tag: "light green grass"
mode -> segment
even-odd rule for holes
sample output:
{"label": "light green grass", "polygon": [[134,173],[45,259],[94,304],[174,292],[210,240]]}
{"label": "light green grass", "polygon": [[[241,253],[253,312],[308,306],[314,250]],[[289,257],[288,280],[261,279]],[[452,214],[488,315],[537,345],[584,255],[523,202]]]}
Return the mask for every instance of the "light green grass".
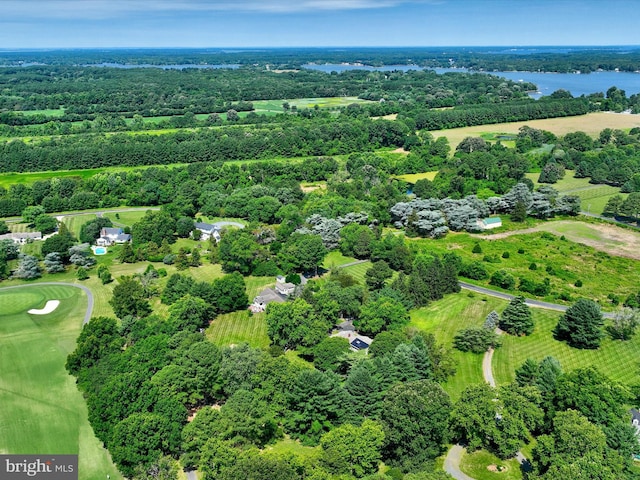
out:
{"label": "light green grass", "polygon": [[298,109],[313,109],[316,105],[320,108],[335,108],[342,107],[353,104],[373,103],[370,101],[360,99],[356,97],[320,97],[316,98],[307,98],[280,100],[263,100],[253,101],[254,111],[259,114],[272,114],[285,113],[282,106],[285,102],[289,103],[290,107],[295,107]]}
{"label": "light green grass", "polygon": [[322,268],[329,270],[336,267],[339,267],[345,264],[351,263],[357,261],[357,259],[353,257],[349,257],[345,256],[338,250],[333,250],[328,253],[325,258],[322,264]]}
{"label": "light green grass", "polygon": [[411,174],[399,175],[395,176],[395,178],[399,179],[411,184],[415,184],[419,180],[427,179],[428,180],[433,181],[438,173],[438,171],[431,171],[427,172],[415,174]]}
{"label": "light green grass", "polygon": [[[107,452],[95,437],[87,419],[87,410],[81,393],[77,390],[74,378],[67,374],[64,368],[67,355],[75,348],[75,341],[80,331],[87,303],[84,293],[78,289],[64,286],[44,286],[30,285],[23,288],[0,291],[0,362],[2,369],[0,380],[0,423],[2,430],[0,437],[0,453],[46,454],[79,454],[79,478],[84,480],[103,478],[108,474],[115,479],[121,478]],[[61,300],[60,305],[53,313],[41,316],[27,314],[29,308],[40,308],[50,299]]]}
{"label": "light green grass", "polygon": [[265,317],[265,313],[261,313],[250,315],[248,310],[243,310],[218,316],[206,331],[206,335],[209,340],[220,347],[235,345],[246,342],[251,346],[257,348],[267,348],[270,342],[267,333],[267,327]]}
{"label": "light green grass", "polygon": [[503,339],[503,345],[495,351],[493,359],[493,367],[494,375],[498,384],[510,383],[515,377],[515,371],[528,357],[539,361],[546,356],[552,356],[559,360],[564,371],[569,371],[590,366],[594,366],[614,381],[620,382],[630,385],[637,384],[640,380],[640,372],[638,368],[638,364],[640,349],[640,335],[636,335],[631,341],[614,341],[607,336],[603,341],[600,348],[596,350],[581,350],[569,347],[565,342],[555,341],[552,332],[556,325],[560,314],[544,310],[532,309],[536,326],[532,335],[525,337],[514,337],[505,335]]}
{"label": "light green grass", "polygon": [[[523,477],[518,460],[516,459],[502,460],[490,453],[484,450],[480,450],[473,452],[464,454],[460,466],[462,471],[471,477],[477,480],[521,480]],[[494,465],[507,468],[500,472],[493,472],[488,470],[488,465]]]}
{"label": "light green grass", "polygon": [[373,262],[368,261],[355,265],[343,268],[342,271],[350,275],[360,283],[363,284],[365,283],[365,274],[367,270],[371,268]]}
{"label": "light green grass", "polygon": [[68,230],[77,238],[79,238],[80,229],[84,224],[97,218],[96,214],[84,214],[86,215],[81,215],[67,216],[63,218],[63,222],[64,222]]}
{"label": "light green grass", "polygon": [[310,447],[302,445],[299,441],[291,439],[291,438],[287,436],[272,445],[270,445],[265,447],[264,452],[269,452],[286,455],[289,454],[293,454],[301,458],[312,460],[318,460],[322,450],[320,446]]}
{"label": "light green grass", "polygon": [[[620,193],[620,188],[608,185],[590,184],[588,178],[574,178],[575,171],[567,170],[564,177],[554,184],[550,185],[562,194],[568,194],[577,195],[581,200],[581,209],[590,213],[601,214],[609,198]],[[527,173],[526,176],[532,180],[536,188],[545,184],[538,183],[539,173]],[[621,194],[625,198],[629,194]]]}
{"label": "light green grass", "polygon": [[[461,293],[450,295],[425,307],[410,311],[411,319],[410,326],[422,331],[433,334],[438,342],[449,348],[453,348],[453,338],[459,330],[475,326],[481,326],[489,313],[493,310],[501,311],[507,303],[498,299],[469,293],[463,290]],[[457,400],[462,392],[467,386],[483,382],[482,367],[482,354],[477,354],[452,350],[456,368],[456,374],[446,382],[443,386],[453,400]]]}
{"label": "light green grass", "polygon": [[[546,277],[550,278],[551,292],[545,299],[557,303],[568,303],[558,298],[560,294],[570,295],[572,299],[582,296],[598,301],[605,307],[610,304],[607,297],[611,293],[623,298],[633,292],[637,292],[640,281],[640,262],[627,258],[613,256],[585,245],[562,239],[544,232],[515,235],[497,240],[489,240],[463,233],[449,234],[446,238],[435,240],[425,239],[413,240],[421,251],[443,254],[451,251],[462,257],[465,262],[474,261],[482,262],[489,275],[498,270],[504,270],[513,275],[517,282],[519,278],[527,278],[540,283]],[[472,249],[476,241],[481,247],[483,254],[473,254]],[[494,257],[498,263],[483,262],[485,255]],[[579,278],[583,283],[583,288],[577,288],[573,285]],[[488,280],[471,282],[488,286]],[[538,266],[536,271],[528,269],[533,262]],[[509,258],[502,258],[503,252],[509,252]],[[546,273],[547,266],[553,270],[554,274]],[[520,248],[524,249],[524,254],[517,253]]]}
{"label": "light green grass", "polygon": [[63,107],[58,109],[54,109],[32,110],[25,110],[17,112],[22,114],[25,116],[39,115],[37,114],[53,117],[61,117],[66,113]]}
{"label": "light green grass", "polygon": [[136,223],[140,221],[140,219],[146,215],[146,211],[139,210],[137,211],[129,211],[113,212],[105,213],[104,216],[110,219],[114,225],[119,224],[127,226],[131,226]]}

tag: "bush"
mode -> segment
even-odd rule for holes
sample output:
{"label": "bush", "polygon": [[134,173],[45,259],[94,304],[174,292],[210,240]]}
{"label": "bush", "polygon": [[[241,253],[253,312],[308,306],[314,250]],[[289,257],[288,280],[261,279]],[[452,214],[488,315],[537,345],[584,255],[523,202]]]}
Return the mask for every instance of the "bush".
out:
{"label": "bush", "polygon": [[458,331],[454,338],[454,346],[459,350],[465,352],[482,353],[486,352],[489,348],[497,348],[500,344],[498,335],[490,329],[478,327],[474,327]]}
{"label": "bush", "polygon": [[174,254],[168,254],[164,256],[163,260],[162,260],[164,264],[168,265],[172,265],[174,264],[176,259],[176,255]]}
{"label": "bush", "polygon": [[503,270],[498,270],[492,275],[489,283],[491,284],[507,290],[511,290],[515,288],[515,278],[510,274]]}
{"label": "bush", "polygon": [[518,250],[518,254],[524,254],[525,252],[526,251],[522,248],[519,248]]}
{"label": "bush", "polygon": [[536,269],[537,271],[537,264],[534,262],[532,262],[529,266],[529,270],[535,271]]}
{"label": "bush", "polygon": [[482,249],[480,245],[476,242],[474,245],[473,250],[472,248],[472,253],[476,254],[480,254],[482,253]]}
{"label": "bush", "polygon": [[577,279],[574,285],[579,288],[583,286],[583,284],[582,280],[578,279],[578,281]]}
{"label": "bush", "polygon": [[461,269],[460,275],[467,278],[477,280],[483,280],[489,277],[488,273],[486,269],[482,263],[476,261],[468,264],[464,264]]}
{"label": "bush", "polygon": [[508,251],[504,251],[506,252],[503,252],[502,257],[503,259],[507,259],[510,258],[510,253]]}

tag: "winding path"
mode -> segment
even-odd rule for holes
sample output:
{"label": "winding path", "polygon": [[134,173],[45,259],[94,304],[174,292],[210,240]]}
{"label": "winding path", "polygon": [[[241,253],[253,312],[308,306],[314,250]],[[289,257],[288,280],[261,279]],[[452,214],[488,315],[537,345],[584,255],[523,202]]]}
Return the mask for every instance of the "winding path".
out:
{"label": "winding path", "polygon": [[87,324],[91,318],[92,313],[94,306],[94,297],[90,289],[85,286],[77,284],[62,282],[42,282],[30,284],[19,285],[4,287],[0,288],[0,291],[3,291],[11,289],[23,288],[27,286],[32,286],[45,285],[56,286],[61,285],[65,286],[78,288],[82,290],[86,293],[88,302],[87,307],[83,321],[83,325]]}

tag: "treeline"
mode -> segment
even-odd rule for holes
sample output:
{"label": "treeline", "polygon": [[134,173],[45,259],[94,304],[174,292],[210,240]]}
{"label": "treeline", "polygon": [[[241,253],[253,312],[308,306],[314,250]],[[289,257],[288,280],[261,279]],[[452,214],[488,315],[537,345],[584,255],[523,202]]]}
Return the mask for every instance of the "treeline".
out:
{"label": "treeline", "polygon": [[437,110],[420,109],[398,116],[402,118],[408,117],[415,121],[416,129],[437,130],[478,125],[530,120],[581,115],[588,113],[591,109],[588,101],[582,98],[571,99],[545,100],[486,105],[458,107],[453,109]]}

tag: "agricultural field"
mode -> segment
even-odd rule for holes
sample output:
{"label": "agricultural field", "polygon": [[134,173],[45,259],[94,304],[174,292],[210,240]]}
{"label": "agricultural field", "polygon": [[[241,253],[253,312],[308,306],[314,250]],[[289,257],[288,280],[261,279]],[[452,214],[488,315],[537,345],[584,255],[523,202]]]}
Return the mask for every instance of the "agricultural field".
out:
{"label": "agricultural field", "polygon": [[[443,254],[451,251],[459,255],[465,262],[476,261],[481,263],[488,272],[489,278],[496,270],[504,270],[512,275],[515,279],[524,278],[539,282],[546,278],[550,279],[551,293],[544,300],[563,304],[561,297],[574,299],[585,297],[598,301],[606,309],[610,302],[607,295],[616,295],[623,299],[632,292],[637,292],[637,287],[640,283],[640,268],[636,261],[614,255],[616,251],[608,246],[608,252],[600,251],[585,244],[589,239],[580,236],[579,230],[575,231],[575,242],[546,232],[541,232],[533,230],[492,235],[492,241],[485,236],[462,233],[451,233],[441,240],[421,239],[412,240],[422,251]],[[480,246],[482,253],[475,254],[471,251],[476,243]],[[488,280],[472,282],[487,286]],[[574,286],[578,279],[583,283],[582,287]],[[551,227],[557,222],[548,222]],[[614,227],[616,232],[622,230]]]}
{"label": "agricultural field", "polygon": [[571,132],[582,131],[593,137],[597,137],[603,129],[608,128],[626,130],[640,126],[640,115],[633,115],[604,112],[597,112],[584,115],[568,117],[505,123],[490,125],[482,125],[453,129],[430,131],[434,138],[443,137],[447,138],[452,148],[452,154],[455,150],[455,147],[465,138],[469,136],[478,136],[491,139],[503,135],[513,135],[518,133],[519,128],[526,125],[532,128],[550,131],[556,135],[561,136]]}
{"label": "agricultural field", "polygon": [[[625,199],[629,194],[620,194],[620,188],[608,185],[590,184],[588,178],[574,178],[574,171],[567,170],[564,178],[554,184],[550,185],[562,194],[568,194],[577,195],[581,200],[581,210],[589,213],[602,214],[608,200],[613,196],[619,194]],[[536,188],[545,184],[538,183],[539,173],[529,173],[525,175],[532,180]]]}
{"label": "agricultural field", "polygon": [[[2,430],[0,437],[0,453],[59,454],[79,454],[79,471],[81,479],[105,478],[108,474],[114,479],[122,478],[112,462],[108,453],[95,437],[87,419],[87,408],[81,392],[77,389],[74,378],[68,375],[64,367],[67,355],[75,348],[75,341],[80,331],[87,303],[85,294],[79,289],[63,286],[24,286],[18,289],[0,290],[0,363],[3,367],[0,382],[0,423]],[[52,313],[40,315],[26,313],[29,309],[42,308],[48,300],[60,300],[60,304]]]}
{"label": "agricultural field", "polygon": [[569,347],[565,342],[561,342],[554,340],[552,331],[556,326],[560,313],[537,309],[532,309],[536,326],[532,335],[523,337],[516,337],[508,335],[502,335],[502,346],[495,351],[493,358],[493,371],[497,384],[504,384],[513,381],[515,377],[515,370],[529,357],[539,361],[546,356],[550,355],[559,360],[564,371],[594,366],[614,381],[630,385],[640,383],[640,371],[638,371],[638,353],[640,349],[640,337],[636,335],[632,340],[626,341],[613,340],[606,336],[598,350],[581,350]]}

